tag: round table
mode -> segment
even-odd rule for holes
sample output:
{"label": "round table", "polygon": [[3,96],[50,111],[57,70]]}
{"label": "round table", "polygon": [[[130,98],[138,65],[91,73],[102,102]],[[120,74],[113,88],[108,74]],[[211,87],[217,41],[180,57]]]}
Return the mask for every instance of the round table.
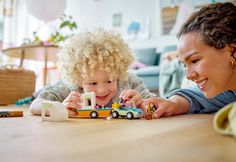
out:
{"label": "round table", "polygon": [[55,62],[58,60],[57,55],[57,54],[59,50],[58,46],[54,45],[45,46],[45,45],[26,45],[24,46],[16,47],[4,49],[3,48],[2,53],[6,55],[11,57],[20,58],[20,66],[23,67],[24,59],[28,59],[40,61],[44,61],[44,67],[43,78],[43,82],[44,86],[46,84],[47,68],[47,62],[50,61]]}

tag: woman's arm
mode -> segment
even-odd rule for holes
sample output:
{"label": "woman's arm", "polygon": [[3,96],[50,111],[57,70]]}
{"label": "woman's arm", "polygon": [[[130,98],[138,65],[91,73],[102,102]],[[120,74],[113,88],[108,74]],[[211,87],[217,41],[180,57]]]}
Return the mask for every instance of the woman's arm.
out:
{"label": "woman's arm", "polygon": [[144,101],[141,107],[144,110],[145,114],[147,110],[146,110],[148,106],[150,103],[154,104],[157,109],[156,110],[153,115],[154,118],[158,118],[164,116],[170,116],[174,115],[183,114],[187,113],[189,110],[190,105],[188,101],[188,100],[183,97],[178,95],[175,95],[168,99],[166,99],[155,97],[147,99]]}
{"label": "woman's arm", "polygon": [[236,100],[236,93],[233,91],[226,91],[211,99],[206,98],[200,89],[196,86],[185,89],[181,89],[174,91],[170,94],[168,99],[156,98],[151,98],[146,100],[145,102],[145,106],[147,106],[150,102],[154,102],[156,106],[159,108],[155,111],[154,118],[158,118],[162,116],[168,116],[187,113],[212,113],[217,111],[223,107],[224,106]]}
{"label": "woman's arm", "polygon": [[154,102],[158,104],[158,109],[156,110],[154,114],[155,118],[158,118],[162,116],[170,116],[174,115],[183,114],[187,113],[189,110],[190,105],[187,99],[183,97],[178,95],[175,95],[168,99],[156,98],[157,101]]}
{"label": "woman's arm", "polygon": [[189,109],[188,113],[212,113],[217,111],[226,105],[236,100],[236,95],[234,91],[226,91],[211,99],[206,98],[202,92],[197,86],[194,86],[187,89],[180,89],[173,92],[169,95],[170,97],[171,98],[176,95],[181,96],[187,100],[190,106],[189,105]]}

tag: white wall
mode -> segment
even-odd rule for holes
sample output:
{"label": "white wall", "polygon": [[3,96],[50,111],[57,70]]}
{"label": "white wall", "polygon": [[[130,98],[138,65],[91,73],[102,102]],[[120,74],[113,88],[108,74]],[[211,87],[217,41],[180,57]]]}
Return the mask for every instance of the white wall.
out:
{"label": "white wall", "polygon": [[128,24],[132,21],[143,21],[148,18],[150,23],[149,25],[150,37],[148,40],[128,40],[128,42],[132,48],[143,48],[151,46],[152,47],[158,45],[157,39],[160,38],[161,32],[162,32],[161,28],[160,9],[160,0],[67,0],[67,4],[65,13],[72,16],[77,21],[79,30],[82,30],[86,28],[101,27],[107,28],[109,29],[113,28],[112,23],[113,14],[122,13],[122,26],[114,29],[118,30],[124,34],[127,29]]}
{"label": "white wall", "polygon": [[[109,29],[113,28],[113,15],[118,13],[122,13],[122,26],[114,28],[124,34],[124,38],[128,38],[124,33],[126,33],[128,25],[131,21],[140,21],[149,20],[149,35],[148,39],[140,40],[126,40],[132,48],[143,48],[150,47],[163,46],[166,44],[176,42],[171,39],[175,39],[175,36],[168,36],[164,38],[161,36],[162,30],[160,11],[160,0],[67,0],[65,12],[67,15],[71,15],[78,25],[78,30],[82,30],[86,28],[103,27]],[[14,43],[13,45],[21,45],[24,38],[32,38],[33,31],[37,31],[45,25],[43,22],[32,16],[26,7],[25,0],[17,0],[15,4],[17,6],[15,10],[14,15],[9,21],[5,18],[6,22],[10,22],[4,24],[5,41],[6,45],[5,48],[9,46],[9,42]],[[59,19],[47,23],[48,26],[58,26]]]}
{"label": "white wall", "polygon": [[[65,13],[72,16],[78,24],[78,29],[82,30],[85,28],[102,27],[110,29],[113,28],[112,23],[113,15],[118,13],[122,13],[122,26],[114,28],[122,33],[126,33],[127,28],[128,24],[132,21],[140,21],[149,20],[149,39],[141,40],[127,40],[132,48],[158,47],[160,49],[164,46],[171,44],[176,44],[177,40],[175,35],[167,35],[163,36],[162,33],[161,7],[171,6],[172,3],[178,4],[181,1],[186,1],[184,0],[65,0],[67,1]],[[25,0],[16,0],[15,3],[16,7],[14,10],[14,16],[11,18],[6,18],[4,24],[4,32],[3,37],[5,38],[4,42],[7,44],[13,43],[13,45],[21,45],[23,38],[32,38],[32,31],[38,31],[41,27],[45,25],[44,23],[31,16],[25,5]],[[53,22],[46,23],[50,26],[58,26],[59,18]],[[209,2],[205,0],[194,1],[190,1],[196,5]],[[124,35],[125,38],[129,38],[128,37]],[[50,6],[55,8],[56,6]],[[219,1],[224,1],[222,0],[216,0]]]}
{"label": "white wall", "polygon": [[125,25],[131,21],[134,20],[142,20],[146,18],[146,17],[150,17],[151,23],[150,25],[151,37],[155,37],[157,33],[156,34],[157,23],[156,14],[157,16],[156,9],[156,5],[157,1],[155,0],[67,0],[67,5],[65,13],[68,14],[72,15],[74,19],[76,19],[80,28],[90,28],[96,26],[102,26],[108,28],[112,28],[112,18],[113,14],[120,13],[122,14],[122,24]]}
{"label": "white wall", "polygon": [[[149,23],[150,39],[140,40],[126,40],[132,48],[138,48],[157,47],[159,51],[165,46],[175,44],[177,44],[177,39],[175,34],[171,35],[162,35],[161,7],[169,7],[174,5],[178,5],[182,2],[187,2],[194,6],[210,3],[210,0],[196,0],[192,1],[186,0],[67,0],[67,5],[65,13],[73,16],[73,18],[77,21],[79,29],[98,27],[98,26],[103,27],[110,29],[112,28],[112,18],[113,14],[122,13],[122,27],[115,28],[124,34],[126,30],[129,23],[134,20],[139,21],[144,20],[149,16],[150,24]],[[219,1],[227,1],[225,0],[216,0]],[[124,35],[126,39],[127,37]]]}

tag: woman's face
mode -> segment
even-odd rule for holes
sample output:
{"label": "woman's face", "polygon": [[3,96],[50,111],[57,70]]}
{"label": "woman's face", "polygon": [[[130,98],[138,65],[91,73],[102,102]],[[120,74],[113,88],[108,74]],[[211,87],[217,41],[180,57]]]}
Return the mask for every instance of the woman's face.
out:
{"label": "woman's face", "polygon": [[87,77],[83,80],[82,85],[84,92],[94,92],[96,95],[96,103],[101,106],[104,106],[108,104],[116,94],[117,90],[117,78],[110,79],[108,74],[105,72],[100,70],[96,70],[93,74],[93,76],[87,75]]}
{"label": "woman's face", "polygon": [[230,62],[232,52],[230,51],[228,46],[222,49],[217,49],[209,46],[203,43],[201,39],[199,34],[195,32],[189,33],[181,36],[178,47],[178,50],[180,54],[180,60],[186,67],[186,77],[190,80],[194,81],[199,87],[207,98],[211,98],[226,90],[232,90],[232,85],[235,84],[235,75],[232,69]]}

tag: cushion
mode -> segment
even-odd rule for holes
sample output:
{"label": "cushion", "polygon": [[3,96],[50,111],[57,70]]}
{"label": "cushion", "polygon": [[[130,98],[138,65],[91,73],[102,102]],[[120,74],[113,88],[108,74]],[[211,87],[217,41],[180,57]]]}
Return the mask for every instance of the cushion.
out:
{"label": "cushion", "polygon": [[156,48],[147,48],[145,49],[135,49],[134,51],[136,59],[144,64],[148,66],[157,65],[157,61],[160,61],[158,60],[157,60],[159,56],[160,55],[156,53]]}
{"label": "cushion", "polygon": [[160,68],[159,66],[150,66],[136,70],[133,70],[133,74],[134,73],[140,77],[143,76],[159,76]]}

